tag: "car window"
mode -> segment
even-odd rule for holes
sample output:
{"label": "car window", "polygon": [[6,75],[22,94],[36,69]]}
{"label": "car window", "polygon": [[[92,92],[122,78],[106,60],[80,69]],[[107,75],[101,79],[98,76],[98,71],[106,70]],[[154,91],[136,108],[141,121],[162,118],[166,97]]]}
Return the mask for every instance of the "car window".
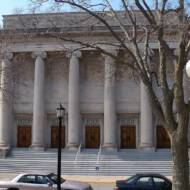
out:
{"label": "car window", "polygon": [[152,182],[152,178],[150,177],[141,177],[137,180],[137,184],[140,186],[152,186],[153,185]]}
{"label": "car window", "polygon": [[47,178],[47,177],[42,175],[38,175],[37,177],[36,175],[36,183],[39,184],[48,184],[50,182]]}
{"label": "car window", "polygon": [[35,175],[25,175],[21,177],[18,181],[18,182],[27,183],[35,183]]}
{"label": "car window", "polygon": [[160,187],[164,187],[168,185],[168,183],[165,179],[157,177],[154,177],[153,179],[155,186],[159,188]]}
{"label": "car window", "polygon": [[[51,181],[56,184],[57,184],[57,175],[53,173],[48,174],[47,176],[50,180]],[[65,179],[61,178],[61,183],[65,182]]]}

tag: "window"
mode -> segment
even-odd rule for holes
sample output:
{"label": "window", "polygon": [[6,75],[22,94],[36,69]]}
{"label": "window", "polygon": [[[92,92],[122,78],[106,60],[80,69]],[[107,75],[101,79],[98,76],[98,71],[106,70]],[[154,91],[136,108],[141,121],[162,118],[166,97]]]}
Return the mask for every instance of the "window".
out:
{"label": "window", "polygon": [[18,181],[18,182],[27,183],[35,183],[35,175],[25,175],[21,177]]}
{"label": "window", "polygon": [[153,178],[155,186],[158,187],[164,187],[168,185],[168,182],[162,178],[156,177]]}
{"label": "window", "polygon": [[137,184],[140,186],[152,186],[152,178],[150,177],[141,177],[137,180]]}
{"label": "window", "polygon": [[40,176],[36,176],[36,183],[39,184],[48,184],[49,182],[49,181],[46,176],[38,175]]}

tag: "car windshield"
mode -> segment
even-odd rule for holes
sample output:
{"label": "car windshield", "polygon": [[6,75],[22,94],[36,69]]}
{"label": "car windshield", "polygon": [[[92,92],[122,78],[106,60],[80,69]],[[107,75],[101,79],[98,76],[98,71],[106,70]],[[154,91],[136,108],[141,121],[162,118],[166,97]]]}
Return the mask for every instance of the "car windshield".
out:
{"label": "car windshield", "polygon": [[[57,184],[57,175],[53,173],[51,173],[46,176],[55,184]],[[61,183],[65,182],[65,179],[61,178]]]}
{"label": "car windshield", "polygon": [[133,182],[135,180],[136,176],[137,175],[131,177],[127,179],[126,178],[126,183],[128,183],[128,184]]}

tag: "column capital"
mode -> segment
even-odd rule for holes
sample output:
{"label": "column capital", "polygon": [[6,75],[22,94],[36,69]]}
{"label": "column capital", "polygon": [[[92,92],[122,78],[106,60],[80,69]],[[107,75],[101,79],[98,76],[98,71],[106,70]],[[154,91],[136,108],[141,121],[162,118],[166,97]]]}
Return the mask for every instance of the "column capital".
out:
{"label": "column capital", "polygon": [[12,60],[11,59],[13,58],[13,53],[11,52],[2,52],[2,59]]}
{"label": "column capital", "polygon": [[[117,56],[117,55],[119,51],[119,49],[113,48],[108,48],[110,49],[105,49],[104,48],[105,52],[112,54],[113,56]],[[105,53],[101,53],[102,57],[105,58],[112,57],[110,56],[109,55]]]}
{"label": "column capital", "polygon": [[45,59],[47,57],[47,53],[42,51],[38,51],[40,52],[33,52],[32,54],[32,58],[36,58],[39,57],[43,59]]}
{"label": "column capital", "polygon": [[72,58],[70,57],[74,56],[78,58],[81,58],[82,56],[82,55],[81,51],[77,50],[78,51],[70,51],[72,50],[66,52],[66,57],[68,58]]}

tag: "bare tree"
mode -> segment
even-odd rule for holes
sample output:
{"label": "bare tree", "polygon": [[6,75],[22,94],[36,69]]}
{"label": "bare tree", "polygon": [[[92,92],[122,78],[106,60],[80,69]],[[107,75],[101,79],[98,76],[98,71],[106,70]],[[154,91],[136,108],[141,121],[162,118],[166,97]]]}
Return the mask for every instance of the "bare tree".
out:
{"label": "bare tree", "polygon": [[[109,32],[114,41],[105,43],[78,40],[67,36],[54,34],[54,36],[64,41],[72,42],[80,45],[80,48],[91,48],[96,49],[114,58],[117,62],[121,62],[128,65],[134,72],[138,74],[145,85],[149,94],[154,113],[163,123],[169,135],[171,142],[171,146],[173,166],[173,190],[189,190],[189,168],[188,145],[188,130],[190,103],[185,101],[183,79],[184,81],[184,68],[188,59],[190,47],[190,38],[189,5],[188,1],[182,0],[171,1],[169,0],[154,0],[152,4],[145,0],[136,0],[132,1],[124,0],[119,0],[121,11],[115,10],[115,7],[110,0],[105,0],[93,2],[88,0],[57,0],[53,1],[47,0],[32,0],[33,3],[38,3],[39,7],[44,3],[53,2],[57,7],[62,5],[62,8],[70,6],[70,10],[74,9],[86,13],[85,21],[89,18],[95,21],[88,25],[89,35],[95,31],[96,27],[104,27]],[[105,50],[101,45],[108,45],[127,53],[132,57],[133,61],[129,62],[123,58],[120,58],[110,52]],[[169,44],[168,39],[173,32],[178,45],[175,51]],[[153,67],[152,57],[157,53],[158,55],[156,70]],[[158,53],[151,49],[151,41],[156,41],[158,48]],[[162,99],[157,95],[153,87],[153,83],[159,88],[162,94]],[[172,79],[172,83],[167,79],[171,77],[168,71],[169,66],[173,67]],[[158,83],[155,83],[155,78]]]}

